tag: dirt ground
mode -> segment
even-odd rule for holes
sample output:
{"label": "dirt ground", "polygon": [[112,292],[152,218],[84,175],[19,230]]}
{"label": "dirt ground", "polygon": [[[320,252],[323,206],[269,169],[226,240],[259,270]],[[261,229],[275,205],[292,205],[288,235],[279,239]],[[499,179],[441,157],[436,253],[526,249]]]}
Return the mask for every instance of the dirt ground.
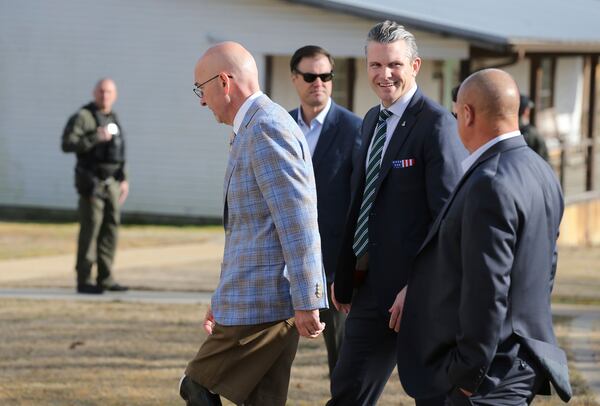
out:
{"label": "dirt ground", "polygon": [[[196,352],[204,337],[200,329],[200,320],[204,312],[203,306],[130,303],[100,303],[1,299],[0,307],[0,406],[54,405],[85,406],[92,405],[121,406],[182,405],[177,394],[177,384],[187,362]],[[66,254],[74,256],[76,228],[74,224],[0,223],[0,259]],[[221,252],[216,250],[211,258],[170,267],[148,267],[117,270],[119,281],[143,289],[210,291],[216,286]],[[587,249],[561,249],[553,301],[600,304],[600,248]],[[323,405],[328,397],[328,385],[325,347],[322,339],[312,340],[303,339],[293,367],[288,405]],[[150,247],[184,244],[223,243],[221,228],[132,226],[122,228],[119,250],[138,247]],[[74,274],[69,270],[65,276],[13,282],[1,287],[72,287]],[[394,374],[387,385],[379,405],[412,405]],[[569,403],[573,405],[599,405],[586,396],[586,388],[577,372],[571,371],[576,397]],[[568,333],[569,319],[560,318],[555,322],[557,333],[562,342]],[[600,324],[596,324],[589,340],[596,354],[600,354]],[[563,404],[556,398],[539,398],[534,405],[545,406]]]}
{"label": "dirt ground", "polygon": [[[0,343],[0,404],[4,406],[65,406],[124,406],[182,405],[177,394],[177,384],[187,362],[196,352],[204,337],[200,330],[199,319],[206,309],[202,306],[126,303],[108,303],[45,301],[6,299],[0,301]],[[322,339],[310,340],[302,339],[293,368],[288,405],[323,405],[328,397],[328,385],[325,347]],[[412,401],[404,395],[395,374],[393,374],[378,405],[413,405]],[[580,393],[584,390],[574,374],[576,397],[569,403],[573,405],[596,405]],[[558,398],[539,398],[534,405],[540,406],[560,405]],[[567,331],[562,326],[563,321],[559,321],[557,330],[560,336]]]}

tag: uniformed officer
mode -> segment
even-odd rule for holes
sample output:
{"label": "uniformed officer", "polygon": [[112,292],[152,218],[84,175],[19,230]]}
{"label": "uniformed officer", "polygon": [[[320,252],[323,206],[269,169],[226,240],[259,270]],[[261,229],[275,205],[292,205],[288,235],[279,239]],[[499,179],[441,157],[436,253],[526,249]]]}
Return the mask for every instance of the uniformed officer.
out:
{"label": "uniformed officer", "polygon": [[547,147],[544,138],[533,124],[530,123],[530,115],[531,111],[534,107],[534,104],[527,95],[521,94],[520,97],[520,102],[518,114],[519,114],[519,129],[529,147],[531,148],[546,161],[549,161],[549,156]]}
{"label": "uniformed officer", "polygon": [[[100,294],[105,290],[116,291],[124,291],[128,288],[115,282],[111,274],[120,220],[120,207],[127,198],[129,189],[125,168],[125,142],[118,118],[112,107],[117,97],[116,85],[112,79],[104,78],[97,82],[93,92],[94,101],[84,106],[68,120],[62,136],[62,151],[76,153],[75,184],[79,197],[78,209],[80,224],[78,243],[76,268],[77,276],[77,293]],[[97,262],[97,275],[95,283],[91,276],[93,264]]]}

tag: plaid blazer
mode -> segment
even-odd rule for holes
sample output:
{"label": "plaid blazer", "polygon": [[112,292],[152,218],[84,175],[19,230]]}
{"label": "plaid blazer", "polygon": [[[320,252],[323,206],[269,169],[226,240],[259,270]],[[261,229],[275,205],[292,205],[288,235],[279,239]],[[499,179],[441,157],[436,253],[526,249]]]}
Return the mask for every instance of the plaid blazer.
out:
{"label": "plaid blazer", "polygon": [[224,253],[219,284],[212,298],[212,309],[216,321],[223,325],[249,325],[287,319],[294,316],[294,310],[309,310],[327,307],[326,281],[323,269],[317,219],[316,189],[309,150],[301,130],[286,111],[263,94],[250,107],[232,144],[224,184],[224,225],[226,236]]}

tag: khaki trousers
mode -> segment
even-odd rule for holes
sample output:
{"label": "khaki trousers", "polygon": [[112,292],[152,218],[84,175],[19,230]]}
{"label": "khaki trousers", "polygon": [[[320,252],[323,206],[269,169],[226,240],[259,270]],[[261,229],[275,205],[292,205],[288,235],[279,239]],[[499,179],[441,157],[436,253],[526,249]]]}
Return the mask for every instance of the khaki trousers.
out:
{"label": "khaki trousers", "polygon": [[250,406],[284,406],[287,398],[291,367],[298,347],[299,335],[292,319],[256,325],[232,326],[215,325],[212,335],[208,336],[193,360],[189,362],[185,374],[195,382],[239,405]]}

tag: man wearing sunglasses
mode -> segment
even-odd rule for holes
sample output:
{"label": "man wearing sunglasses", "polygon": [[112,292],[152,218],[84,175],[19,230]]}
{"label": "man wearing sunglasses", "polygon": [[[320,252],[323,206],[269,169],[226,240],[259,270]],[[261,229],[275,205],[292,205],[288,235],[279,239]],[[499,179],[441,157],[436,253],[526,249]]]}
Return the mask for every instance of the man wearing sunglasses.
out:
{"label": "man wearing sunglasses", "polygon": [[[300,100],[300,107],[290,112],[304,134],[310,150],[315,176],[317,192],[318,218],[323,260],[328,286],[333,282],[337,259],[341,243],[341,234],[350,200],[350,181],[352,170],[352,157],[360,145],[360,128],[362,121],[359,117],[333,101],[331,97],[332,89],[334,60],[326,50],[319,46],[309,45],[296,50],[290,61],[292,80]],[[330,376],[335,366],[344,333],[345,313],[337,311],[331,303],[329,308],[321,313],[321,319],[327,326],[323,333],[328,355],[328,361]]]}

